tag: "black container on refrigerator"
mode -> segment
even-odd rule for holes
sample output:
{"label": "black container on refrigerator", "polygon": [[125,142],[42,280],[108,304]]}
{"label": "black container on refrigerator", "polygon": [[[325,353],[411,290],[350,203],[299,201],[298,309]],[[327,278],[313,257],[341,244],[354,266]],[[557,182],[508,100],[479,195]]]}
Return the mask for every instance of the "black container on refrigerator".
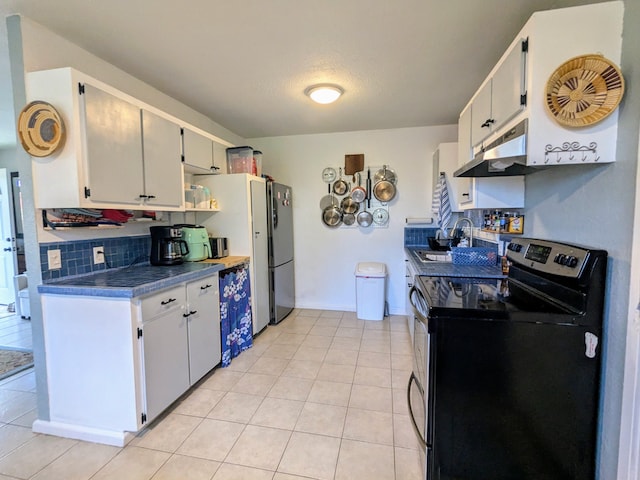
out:
{"label": "black container on refrigerator", "polygon": [[269,284],[270,323],[275,324],[281,321],[293,310],[295,301],[294,267],[293,227],[292,194],[291,187],[273,182],[267,182],[268,234]]}
{"label": "black container on refrigerator", "polygon": [[430,480],[593,479],[595,474],[599,403],[603,312],[607,255],[605,251],[550,241],[520,238],[510,242],[507,255],[511,264],[507,279],[417,276],[409,295],[414,313],[414,364],[407,391],[410,415],[421,446],[425,479]]}

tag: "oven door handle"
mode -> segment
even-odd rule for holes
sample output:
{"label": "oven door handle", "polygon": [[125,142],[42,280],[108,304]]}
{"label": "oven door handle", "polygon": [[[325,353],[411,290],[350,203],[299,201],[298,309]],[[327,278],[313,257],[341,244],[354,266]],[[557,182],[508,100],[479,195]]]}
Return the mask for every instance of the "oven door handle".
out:
{"label": "oven door handle", "polygon": [[[426,442],[419,429],[416,423],[412,409],[411,402],[411,389],[412,383],[417,381],[414,373],[412,372],[408,382],[407,391],[407,397],[408,407],[410,415],[412,425],[418,439],[423,449],[427,447]],[[420,389],[418,383],[416,386]]]}

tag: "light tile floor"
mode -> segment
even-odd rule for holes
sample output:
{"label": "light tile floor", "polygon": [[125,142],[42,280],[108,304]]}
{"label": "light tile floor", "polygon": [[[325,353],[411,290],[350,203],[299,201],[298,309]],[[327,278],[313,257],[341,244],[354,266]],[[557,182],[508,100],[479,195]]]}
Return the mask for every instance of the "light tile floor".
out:
{"label": "light tile floor", "polygon": [[74,479],[161,480],[285,480],[308,479],[329,480],[362,479],[418,480],[420,476],[418,445],[408,417],[405,390],[411,367],[411,345],[405,317],[392,316],[380,321],[358,321],[354,313],[316,310],[296,310],[279,325],[267,327],[255,340],[254,346],[233,360],[230,367],[216,369],[124,448],[119,448],[31,433],[30,425],[35,418],[35,383],[32,371],[13,377],[0,384],[0,480],[15,479],[62,480]]}
{"label": "light tile floor", "polygon": [[27,319],[23,319],[14,313],[10,313],[5,311],[0,311],[0,346],[5,346],[32,349],[31,321]]}

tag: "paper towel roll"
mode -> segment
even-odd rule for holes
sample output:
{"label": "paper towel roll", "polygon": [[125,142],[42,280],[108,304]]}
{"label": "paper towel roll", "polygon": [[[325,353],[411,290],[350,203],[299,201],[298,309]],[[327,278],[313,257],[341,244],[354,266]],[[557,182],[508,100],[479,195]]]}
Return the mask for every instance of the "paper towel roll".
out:
{"label": "paper towel roll", "polygon": [[405,220],[406,224],[415,225],[428,225],[433,224],[433,218],[427,217],[407,217]]}

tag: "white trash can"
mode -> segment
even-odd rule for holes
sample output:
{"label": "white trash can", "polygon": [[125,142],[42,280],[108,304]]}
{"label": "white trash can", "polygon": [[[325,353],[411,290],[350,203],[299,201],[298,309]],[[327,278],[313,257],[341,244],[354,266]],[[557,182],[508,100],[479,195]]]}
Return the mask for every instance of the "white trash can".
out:
{"label": "white trash can", "polygon": [[358,319],[367,320],[383,320],[385,309],[385,288],[387,272],[385,264],[374,262],[362,262],[357,264],[355,273],[356,277],[356,311]]}

